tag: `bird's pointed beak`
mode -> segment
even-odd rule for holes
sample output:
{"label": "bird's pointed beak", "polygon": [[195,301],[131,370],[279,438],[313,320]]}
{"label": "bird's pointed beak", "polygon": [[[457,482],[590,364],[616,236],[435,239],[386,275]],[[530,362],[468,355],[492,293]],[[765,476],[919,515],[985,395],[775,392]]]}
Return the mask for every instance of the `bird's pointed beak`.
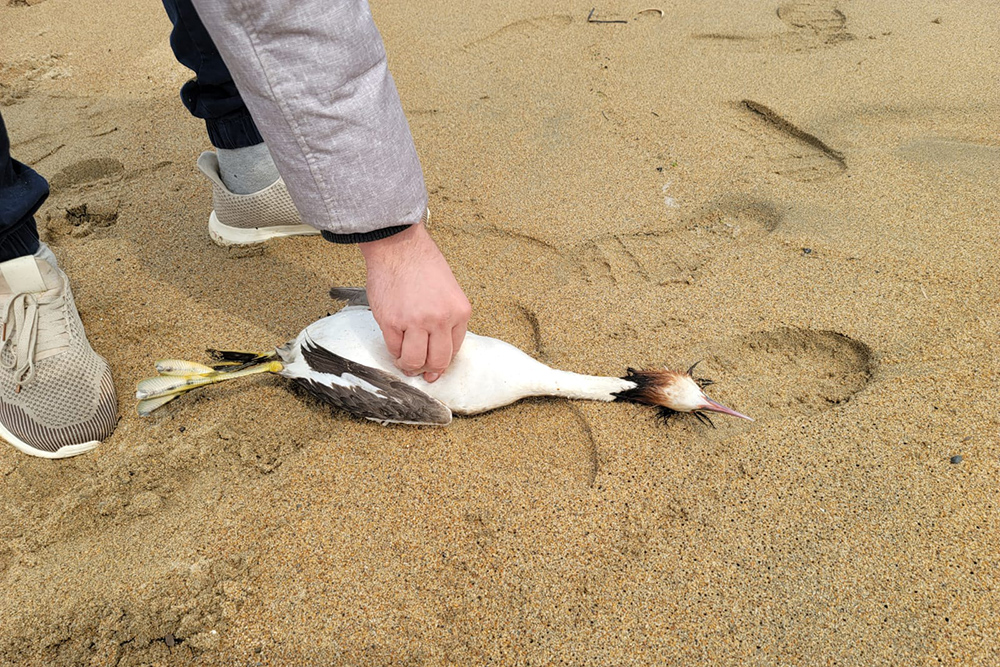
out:
{"label": "bird's pointed beak", "polygon": [[698,409],[703,410],[721,413],[747,420],[752,422],[756,420],[752,418],[740,413],[705,396],[704,399],[706,404]]}

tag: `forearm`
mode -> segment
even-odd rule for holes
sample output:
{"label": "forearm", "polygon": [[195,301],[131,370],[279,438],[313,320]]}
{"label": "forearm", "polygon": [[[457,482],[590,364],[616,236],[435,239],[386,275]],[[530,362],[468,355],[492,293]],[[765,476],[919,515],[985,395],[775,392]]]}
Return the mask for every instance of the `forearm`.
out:
{"label": "forearm", "polygon": [[372,238],[365,235],[419,223],[426,210],[427,197],[419,160],[385,58],[384,48],[365,1],[275,0],[193,0],[204,23],[211,34],[263,136],[305,222],[326,231],[328,240],[352,242]]}

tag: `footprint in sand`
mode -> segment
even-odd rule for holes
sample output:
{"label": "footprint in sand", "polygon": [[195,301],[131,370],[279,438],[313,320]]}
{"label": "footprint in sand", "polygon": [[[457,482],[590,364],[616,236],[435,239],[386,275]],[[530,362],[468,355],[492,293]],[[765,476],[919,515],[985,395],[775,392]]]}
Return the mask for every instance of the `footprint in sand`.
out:
{"label": "footprint in sand", "polygon": [[64,190],[74,187],[91,184],[100,181],[115,181],[121,179],[125,172],[123,163],[116,159],[110,158],[87,158],[73,163],[59,171],[50,180],[50,185],[53,190]]}
{"label": "footprint in sand", "polygon": [[536,43],[548,40],[561,29],[571,24],[573,20],[572,16],[561,14],[534,17],[515,21],[484,37],[467,43],[462,47],[465,51],[476,54],[487,60],[493,60],[498,54],[499,50],[526,48]]}
{"label": "footprint in sand", "polygon": [[867,345],[836,332],[806,329],[783,328],[753,334],[720,347],[706,359],[703,366],[707,373],[717,373],[725,378],[726,396],[719,398],[731,401],[759,421],[816,414],[846,403],[870,382],[874,369],[873,353]]}
{"label": "footprint in sand", "polygon": [[[478,258],[477,262],[465,267],[464,283],[486,285],[494,283],[497,276],[515,276],[527,281],[530,290],[537,291],[550,286],[549,280],[567,275],[569,267],[562,251],[549,243],[529,235],[486,223],[468,223],[461,225],[440,223],[435,225],[436,238],[449,255],[470,252]],[[515,344],[531,344],[526,339]]]}
{"label": "footprint in sand", "polygon": [[[761,241],[778,228],[786,209],[778,202],[741,193],[731,193],[718,198],[670,228],[652,227],[629,233],[609,233],[563,249],[529,235],[491,225],[471,223],[460,226],[441,224],[435,227],[438,241],[450,255],[466,250],[480,256],[481,260],[467,267],[463,280],[469,284],[490,284],[498,276],[517,272],[535,293],[570,282],[612,286],[690,284],[698,279],[701,269],[717,259],[725,251]],[[509,341],[527,350],[534,348],[545,354],[535,326],[514,327],[525,332],[521,339]],[[490,253],[482,253],[482,247],[490,248]],[[513,303],[513,310],[523,306]]]}
{"label": "footprint in sand", "polygon": [[31,83],[25,76],[25,68],[17,63],[10,63],[0,62],[0,107],[8,107],[17,103],[26,98],[31,91]]}
{"label": "footprint in sand", "polygon": [[[515,270],[540,289],[550,288],[568,279],[578,279],[590,284],[624,286],[640,284],[689,284],[698,278],[700,269],[716,258],[725,249],[760,240],[778,228],[785,211],[778,203],[742,194],[732,194],[721,197],[682,221],[679,226],[666,229],[652,228],[630,233],[611,233],[583,242],[564,250],[528,235],[488,225],[437,226],[439,240],[449,253],[458,253],[464,247],[482,257],[482,261],[467,268],[466,282],[488,284],[497,275],[506,275]],[[543,354],[535,323],[534,329],[526,325],[522,339],[509,341],[525,349],[534,346]],[[481,248],[484,244],[494,251],[483,256]]]}
{"label": "footprint in sand", "polygon": [[66,236],[76,239],[85,238],[99,229],[108,228],[117,223],[120,210],[120,201],[110,201],[106,203],[87,202],[63,209],[64,216],[51,210],[46,213],[44,227],[47,232],[45,241],[52,245],[59,245]]}
{"label": "footprint in sand", "polygon": [[65,55],[56,53],[43,56],[31,57],[7,63],[0,62],[0,107],[13,105],[28,97],[31,90],[38,82],[68,77],[72,75],[72,67],[61,63]]}
{"label": "footprint in sand", "polygon": [[87,237],[98,230],[111,227],[117,223],[121,205],[119,200],[109,193],[96,190],[90,192],[86,201],[73,203],[65,202],[66,193],[81,193],[81,189],[97,184],[106,185],[118,182],[125,176],[125,169],[120,161],[110,158],[88,158],[71,164],[56,173],[50,180],[53,197],[50,204],[41,216],[44,221],[44,233],[46,242],[57,246],[68,238],[79,239]]}
{"label": "footprint in sand", "polygon": [[854,39],[854,35],[847,31],[847,16],[837,7],[837,3],[826,0],[808,0],[800,2],[791,2],[780,5],[776,11],[778,18],[790,28],[782,33],[762,36],[737,31],[731,32],[696,33],[692,35],[694,39],[745,44],[760,50],[770,50],[774,49],[794,52],[828,47]]}
{"label": "footprint in sand", "polygon": [[853,39],[853,35],[846,31],[847,18],[844,13],[839,10],[834,3],[820,1],[789,2],[778,7],[777,12],[778,17],[795,31],[808,38],[810,34],[818,44],[829,45]]}
{"label": "footprint in sand", "polygon": [[737,106],[742,116],[736,128],[752,137],[757,146],[751,157],[761,158],[769,171],[799,182],[813,182],[828,179],[847,171],[846,159],[842,153],[832,148],[816,136],[801,129],[764,104],[751,100],[742,100]]}
{"label": "footprint in sand", "polygon": [[903,157],[933,174],[947,178],[954,174],[983,181],[985,183],[995,183],[996,174],[1000,172],[1000,147],[939,137],[927,137],[913,140],[900,147],[897,152]]}
{"label": "footprint in sand", "polygon": [[[22,79],[11,79],[6,81],[0,78],[0,107],[12,106],[28,97],[30,90],[30,86],[28,82]],[[0,74],[2,74],[3,67],[0,65]]]}
{"label": "footprint in sand", "polygon": [[724,248],[759,240],[777,229],[784,214],[777,203],[740,194],[735,194],[720,198],[689,217],[676,229],[651,229],[628,234],[610,234],[590,240],[575,247],[569,254],[578,273],[589,283],[621,285],[648,283],[656,285],[689,284],[697,279],[701,269],[715,258]]}

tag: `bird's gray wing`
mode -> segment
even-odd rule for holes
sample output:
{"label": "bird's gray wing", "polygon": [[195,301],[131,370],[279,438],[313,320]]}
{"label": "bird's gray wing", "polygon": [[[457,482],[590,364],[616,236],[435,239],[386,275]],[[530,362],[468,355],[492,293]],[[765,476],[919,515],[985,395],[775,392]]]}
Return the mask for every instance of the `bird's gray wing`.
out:
{"label": "bird's gray wing", "polygon": [[448,425],[453,415],[447,406],[423,392],[406,384],[387,372],[349,360],[309,341],[303,341],[301,348],[304,360],[314,371],[335,375],[348,382],[351,386],[327,385],[308,378],[294,378],[298,383],[315,396],[354,415],[385,423],[398,423],[436,425]]}
{"label": "bird's gray wing", "polygon": [[332,299],[346,302],[348,306],[369,306],[366,290],[365,288],[349,287],[332,287],[329,292]]}

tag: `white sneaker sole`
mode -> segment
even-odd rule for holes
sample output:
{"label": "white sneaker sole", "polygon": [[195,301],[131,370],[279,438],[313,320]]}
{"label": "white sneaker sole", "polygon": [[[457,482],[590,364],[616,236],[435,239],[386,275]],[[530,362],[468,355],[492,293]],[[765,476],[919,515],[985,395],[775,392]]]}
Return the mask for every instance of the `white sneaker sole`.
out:
{"label": "white sneaker sole", "polygon": [[71,457],[88,452],[96,448],[100,443],[100,441],[92,441],[80,444],[64,446],[55,452],[49,452],[32,447],[15,436],[11,433],[0,423],[0,437],[1,437],[20,451],[26,454],[47,459],[59,459]]}
{"label": "white sneaker sole", "polygon": [[258,244],[273,238],[310,235],[320,235],[320,230],[304,224],[266,227],[262,228],[240,228],[228,226],[220,223],[214,210],[210,216],[208,228],[210,236],[215,243],[221,246],[244,245]]}

